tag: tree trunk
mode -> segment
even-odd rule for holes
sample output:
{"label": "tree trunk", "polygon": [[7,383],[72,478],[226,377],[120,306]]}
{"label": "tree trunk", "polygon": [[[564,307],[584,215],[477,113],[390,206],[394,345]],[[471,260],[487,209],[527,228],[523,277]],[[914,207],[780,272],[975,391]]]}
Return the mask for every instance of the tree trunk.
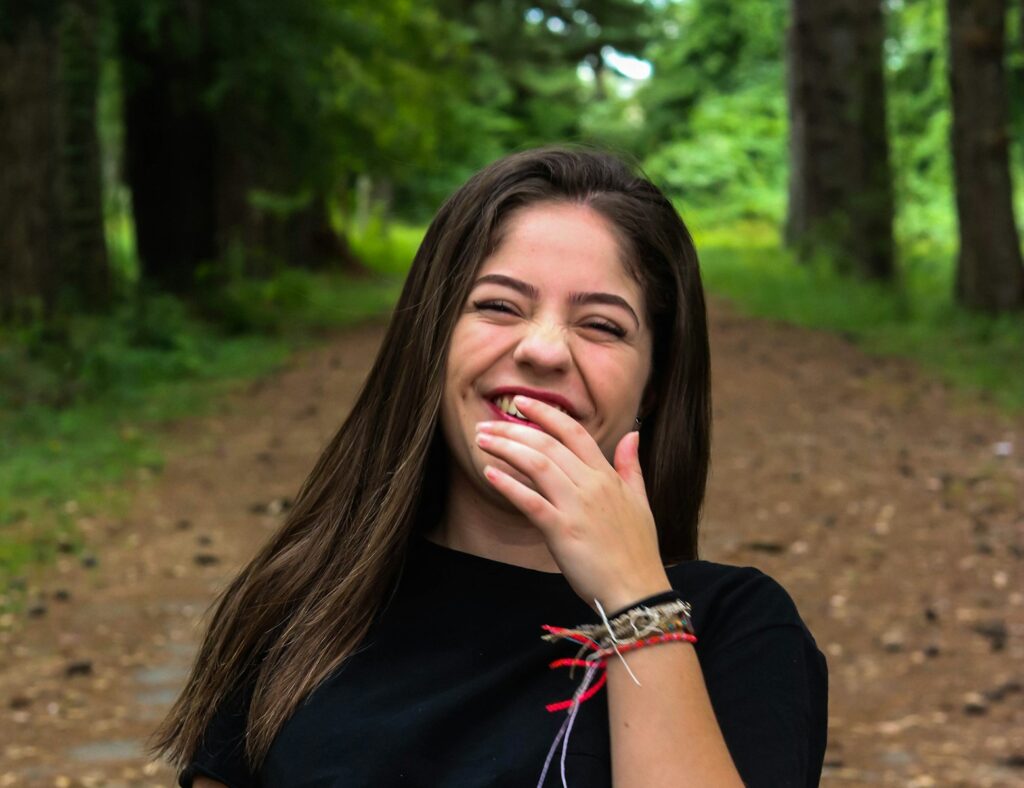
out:
{"label": "tree trunk", "polygon": [[952,141],[960,240],[955,286],[956,301],[970,309],[993,312],[1024,308],[1024,271],[1019,238],[1014,219],[1009,164],[1009,125],[1003,56],[1007,0],[948,0],[950,47],[950,80],[953,112]]}
{"label": "tree trunk", "polygon": [[[125,172],[131,192],[142,281],[158,289],[184,295],[192,291],[198,266],[217,257],[216,228],[216,130],[211,111],[203,104],[211,79],[210,55],[205,45],[203,3],[184,3],[163,15],[156,31],[148,29],[141,9],[130,0],[119,3],[119,44],[124,65]],[[184,47],[182,40],[198,43],[193,47]]]}
{"label": "tree trunk", "polygon": [[104,233],[95,107],[97,84],[96,4],[87,0],[69,0],[63,3],[21,7],[6,20],[7,37],[0,41],[0,322],[22,322],[40,318],[53,319],[58,311],[83,308],[102,309],[109,304],[111,292]]}
{"label": "tree trunk", "polygon": [[99,76],[99,56],[97,42],[98,8],[97,0],[74,0],[62,4],[58,29],[58,63],[60,87],[59,135],[60,153],[59,205],[62,229],[59,247],[60,279],[69,308],[103,311],[111,305],[113,292],[105,239],[100,156],[96,110]]}
{"label": "tree trunk", "polygon": [[874,279],[889,280],[894,274],[893,205],[887,136],[883,63],[884,22],[879,0],[791,0],[791,18],[787,36],[787,84],[790,124],[790,166],[789,203],[784,237],[805,259],[822,253],[833,259],[840,270]]}
{"label": "tree trunk", "polygon": [[57,54],[53,20],[25,14],[10,24],[13,29],[9,39],[0,41],[0,320],[10,323],[29,320],[51,311],[54,295],[45,284],[55,280],[56,196],[57,153],[56,107],[52,98],[56,82]]}

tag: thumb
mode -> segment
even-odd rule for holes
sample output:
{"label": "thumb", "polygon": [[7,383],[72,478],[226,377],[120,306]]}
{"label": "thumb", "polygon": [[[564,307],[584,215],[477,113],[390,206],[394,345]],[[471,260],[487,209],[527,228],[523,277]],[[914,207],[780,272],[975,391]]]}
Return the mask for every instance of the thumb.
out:
{"label": "thumb", "polygon": [[646,497],[646,492],[639,457],[639,431],[630,431],[617,444],[614,456],[614,466],[618,474],[629,487]]}

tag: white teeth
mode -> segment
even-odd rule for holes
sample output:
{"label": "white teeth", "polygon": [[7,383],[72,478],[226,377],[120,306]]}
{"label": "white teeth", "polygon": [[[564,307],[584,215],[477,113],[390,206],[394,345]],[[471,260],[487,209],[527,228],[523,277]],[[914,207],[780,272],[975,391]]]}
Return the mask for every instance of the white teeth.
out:
{"label": "white teeth", "polygon": [[[513,402],[514,395],[502,395],[495,399],[494,402],[500,410],[515,417],[526,420],[526,416],[520,412]],[[557,405],[552,406],[564,413],[568,413],[565,409]]]}

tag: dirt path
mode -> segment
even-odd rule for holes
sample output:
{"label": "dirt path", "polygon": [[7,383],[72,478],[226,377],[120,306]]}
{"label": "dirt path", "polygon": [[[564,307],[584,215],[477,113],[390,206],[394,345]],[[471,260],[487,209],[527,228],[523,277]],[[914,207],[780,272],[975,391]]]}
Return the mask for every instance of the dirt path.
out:
{"label": "dirt path", "polygon": [[[712,475],[703,529],[704,558],[761,567],[788,587],[831,664],[830,744],[825,769],[825,785],[1024,785],[1024,419],[1011,420],[980,406],[955,406],[947,391],[903,362],[872,360],[838,337],[745,318],[716,300],[711,311],[716,419]],[[140,744],[176,694],[197,643],[199,618],[214,594],[278,523],[280,502],[293,494],[349,407],[381,338],[379,326],[349,331],[329,346],[299,354],[287,370],[229,398],[217,416],[182,422],[166,431],[168,464],[161,477],[139,485],[131,513],[120,521],[82,519],[96,563],[66,556],[38,582],[36,615],[0,622],[0,786],[112,786],[171,785],[171,771],[142,757]]]}

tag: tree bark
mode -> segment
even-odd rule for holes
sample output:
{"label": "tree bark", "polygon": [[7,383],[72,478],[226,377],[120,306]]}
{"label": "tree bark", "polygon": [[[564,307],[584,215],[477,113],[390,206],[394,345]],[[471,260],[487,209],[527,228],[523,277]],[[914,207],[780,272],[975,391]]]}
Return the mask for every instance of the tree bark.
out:
{"label": "tree bark", "polygon": [[954,292],[956,300],[963,306],[980,311],[997,312],[1024,308],[1024,270],[1019,237],[1013,214],[1012,189],[1009,166],[1009,133],[1008,100],[1003,58],[1007,0],[948,0],[951,90],[953,115],[952,142],[960,241]]}
{"label": "tree bark", "polygon": [[785,238],[805,259],[821,254],[829,256],[841,271],[856,273],[866,278],[887,280],[894,274],[893,203],[886,122],[883,58],[884,24],[879,0],[791,0],[791,19],[787,34],[787,85],[790,125],[790,183]]}
{"label": "tree bark", "polygon": [[111,292],[103,225],[98,141],[95,112],[98,69],[96,45],[96,6],[94,0],[67,0],[61,3],[18,6],[5,23],[0,46],[0,322],[25,322],[40,318],[53,319],[58,311],[106,308]]}
{"label": "tree bark", "polygon": [[52,294],[45,283],[55,279],[56,198],[57,150],[56,109],[52,97],[56,82],[57,52],[52,19],[24,17],[13,23],[14,30],[8,40],[0,41],[0,320],[10,323],[30,320],[50,311],[52,304]]}
{"label": "tree bark", "polygon": [[59,247],[60,279],[69,308],[103,311],[111,305],[113,294],[105,237],[100,155],[96,111],[99,77],[99,57],[97,41],[98,0],[73,0],[62,4],[58,29],[60,100],[59,125],[60,156],[59,202],[62,230]]}
{"label": "tree bark", "polygon": [[216,131],[212,113],[203,101],[210,86],[212,64],[205,40],[203,3],[179,3],[160,18],[157,31],[149,30],[138,3],[126,0],[119,4],[119,45],[124,65],[125,170],[131,193],[142,281],[158,290],[187,295],[194,289],[196,271],[201,263],[213,261],[219,251],[216,242]]}

